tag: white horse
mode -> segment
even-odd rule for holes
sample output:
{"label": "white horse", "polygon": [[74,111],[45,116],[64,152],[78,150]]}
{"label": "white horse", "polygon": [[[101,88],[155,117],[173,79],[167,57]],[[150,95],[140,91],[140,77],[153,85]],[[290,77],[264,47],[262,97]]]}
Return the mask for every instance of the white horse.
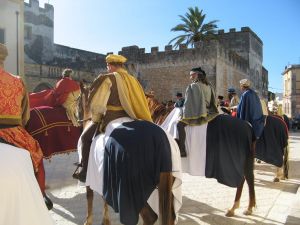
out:
{"label": "white horse", "polygon": [[54,225],[54,222],[50,216],[34,174],[33,167],[30,155],[28,151],[8,144],[0,143],[0,180],[3,182],[0,186],[0,224],[7,225],[11,224],[16,225],[32,224]]}

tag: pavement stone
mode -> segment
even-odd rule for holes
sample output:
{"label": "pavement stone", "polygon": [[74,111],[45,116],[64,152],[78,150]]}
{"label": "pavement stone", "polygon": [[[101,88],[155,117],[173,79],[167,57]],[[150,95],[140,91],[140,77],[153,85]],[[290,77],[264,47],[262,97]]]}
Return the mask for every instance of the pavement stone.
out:
{"label": "pavement stone", "polygon": [[[214,225],[243,225],[248,224],[271,225],[283,225],[281,224],[294,225],[300,225],[300,133],[290,132],[290,153],[289,157],[290,167],[290,174],[289,179],[276,183],[273,182],[275,167],[265,163],[255,164],[255,186],[257,206],[252,215],[248,216],[243,215],[243,211],[247,208],[248,202],[248,188],[245,184],[241,200],[240,208],[236,210],[236,216],[231,218],[225,216],[227,209],[231,207],[234,200],[236,189],[219,184],[215,179],[210,179],[183,174],[183,183],[182,187],[183,197],[183,205],[180,211],[178,225],[185,225],[207,224]],[[86,215],[86,207],[85,188],[78,185],[78,182],[72,178],[72,174],[75,169],[73,163],[77,161],[77,153],[73,153],[53,156],[50,161],[46,159],[45,164],[47,189],[46,191],[54,203],[54,208],[49,212],[57,225],[72,225],[76,224],[80,225],[84,223]],[[101,197],[95,193],[94,206],[94,224],[101,224],[103,204]],[[110,208],[110,213],[112,225],[120,225],[118,216]],[[143,222],[139,220],[139,225]]]}

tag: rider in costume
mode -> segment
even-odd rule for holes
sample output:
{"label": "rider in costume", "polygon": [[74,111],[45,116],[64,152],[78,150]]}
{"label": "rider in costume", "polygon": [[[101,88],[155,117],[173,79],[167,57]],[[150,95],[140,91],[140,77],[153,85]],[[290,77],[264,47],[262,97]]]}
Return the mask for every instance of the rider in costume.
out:
{"label": "rider in costume", "polygon": [[182,119],[178,122],[177,126],[179,134],[179,145],[181,153],[181,156],[186,157],[185,144],[185,131],[184,129],[186,125],[201,125],[208,122],[214,118],[219,114],[216,103],[215,93],[213,88],[207,80],[205,71],[200,67],[191,69],[190,74],[190,78],[192,82],[186,89],[184,106]]}
{"label": "rider in costume", "polygon": [[72,73],[73,73],[72,69],[65,69],[62,73],[62,77],[56,84],[55,88],[49,90],[45,90],[37,93],[33,93],[29,95],[30,103],[30,108],[41,106],[49,106],[53,107],[62,106],[66,109],[66,113],[68,117],[72,122],[74,126],[79,126],[76,116],[75,117],[76,111],[76,101],[80,94],[80,87],[78,83],[71,78]]}
{"label": "rider in costume", "polygon": [[257,93],[250,88],[250,81],[247,79],[243,79],[241,80],[240,81],[240,86],[242,93],[243,91],[237,110],[237,117],[250,123],[253,129],[256,139],[259,139],[263,131],[265,122],[262,109],[261,103]]}
{"label": "rider in costume", "polygon": [[229,106],[230,107],[228,107],[230,111],[232,116],[236,116],[237,105],[238,105],[240,100],[237,94],[235,89],[233,88],[228,88],[227,93],[228,91]]}
{"label": "rider in costume", "polygon": [[30,153],[34,168],[36,173],[37,179],[44,197],[49,201],[45,193],[44,174],[44,169],[42,160],[43,158],[43,153],[38,142],[24,129],[24,127],[29,119],[30,114],[29,113],[28,94],[24,84],[21,77],[13,75],[9,73],[4,70],[4,61],[8,54],[6,46],[0,43],[0,114],[0,142],[13,145],[20,148],[28,150]]}
{"label": "rider in costume", "polygon": [[98,131],[97,126],[100,132],[104,132],[107,125],[110,121],[123,117],[129,117],[133,119],[140,119],[150,121],[152,122],[151,115],[144,92],[140,84],[136,78],[128,73],[124,67],[124,64],[127,60],[124,56],[111,54],[106,57],[106,59],[108,74],[100,75],[98,76],[91,86],[88,103],[89,103],[92,117],[92,122],[84,130],[79,140],[79,144],[82,154],[81,165],[82,163],[82,169],[75,177],[84,182],[86,178],[88,158],[93,135]]}
{"label": "rider in costume", "polygon": [[178,92],[176,95],[176,101],[174,105],[174,107],[178,107],[179,108],[183,107],[185,99],[183,98],[182,93]]}

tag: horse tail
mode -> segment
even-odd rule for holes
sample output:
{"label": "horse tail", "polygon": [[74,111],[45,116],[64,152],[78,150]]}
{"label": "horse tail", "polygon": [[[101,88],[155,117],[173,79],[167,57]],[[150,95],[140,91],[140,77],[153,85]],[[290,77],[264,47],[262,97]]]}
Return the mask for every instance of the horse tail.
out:
{"label": "horse tail", "polygon": [[164,172],[160,174],[159,191],[159,200],[160,224],[163,225],[174,225],[175,218],[175,214],[173,204],[173,199],[172,188],[174,180],[174,178],[171,173],[172,172]]}

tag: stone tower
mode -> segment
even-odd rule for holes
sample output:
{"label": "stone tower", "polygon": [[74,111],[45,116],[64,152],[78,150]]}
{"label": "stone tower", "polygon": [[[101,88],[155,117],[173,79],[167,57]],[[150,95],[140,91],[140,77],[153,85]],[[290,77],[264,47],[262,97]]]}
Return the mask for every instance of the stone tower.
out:
{"label": "stone tower", "polygon": [[39,0],[29,0],[29,3],[24,3],[24,39],[25,59],[25,63],[30,63],[34,62],[40,64],[44,64],[49,61],[53,60],[54,40],[54,10],[53,6],[49,4],[45,4],[43,9],[39,5]]}

